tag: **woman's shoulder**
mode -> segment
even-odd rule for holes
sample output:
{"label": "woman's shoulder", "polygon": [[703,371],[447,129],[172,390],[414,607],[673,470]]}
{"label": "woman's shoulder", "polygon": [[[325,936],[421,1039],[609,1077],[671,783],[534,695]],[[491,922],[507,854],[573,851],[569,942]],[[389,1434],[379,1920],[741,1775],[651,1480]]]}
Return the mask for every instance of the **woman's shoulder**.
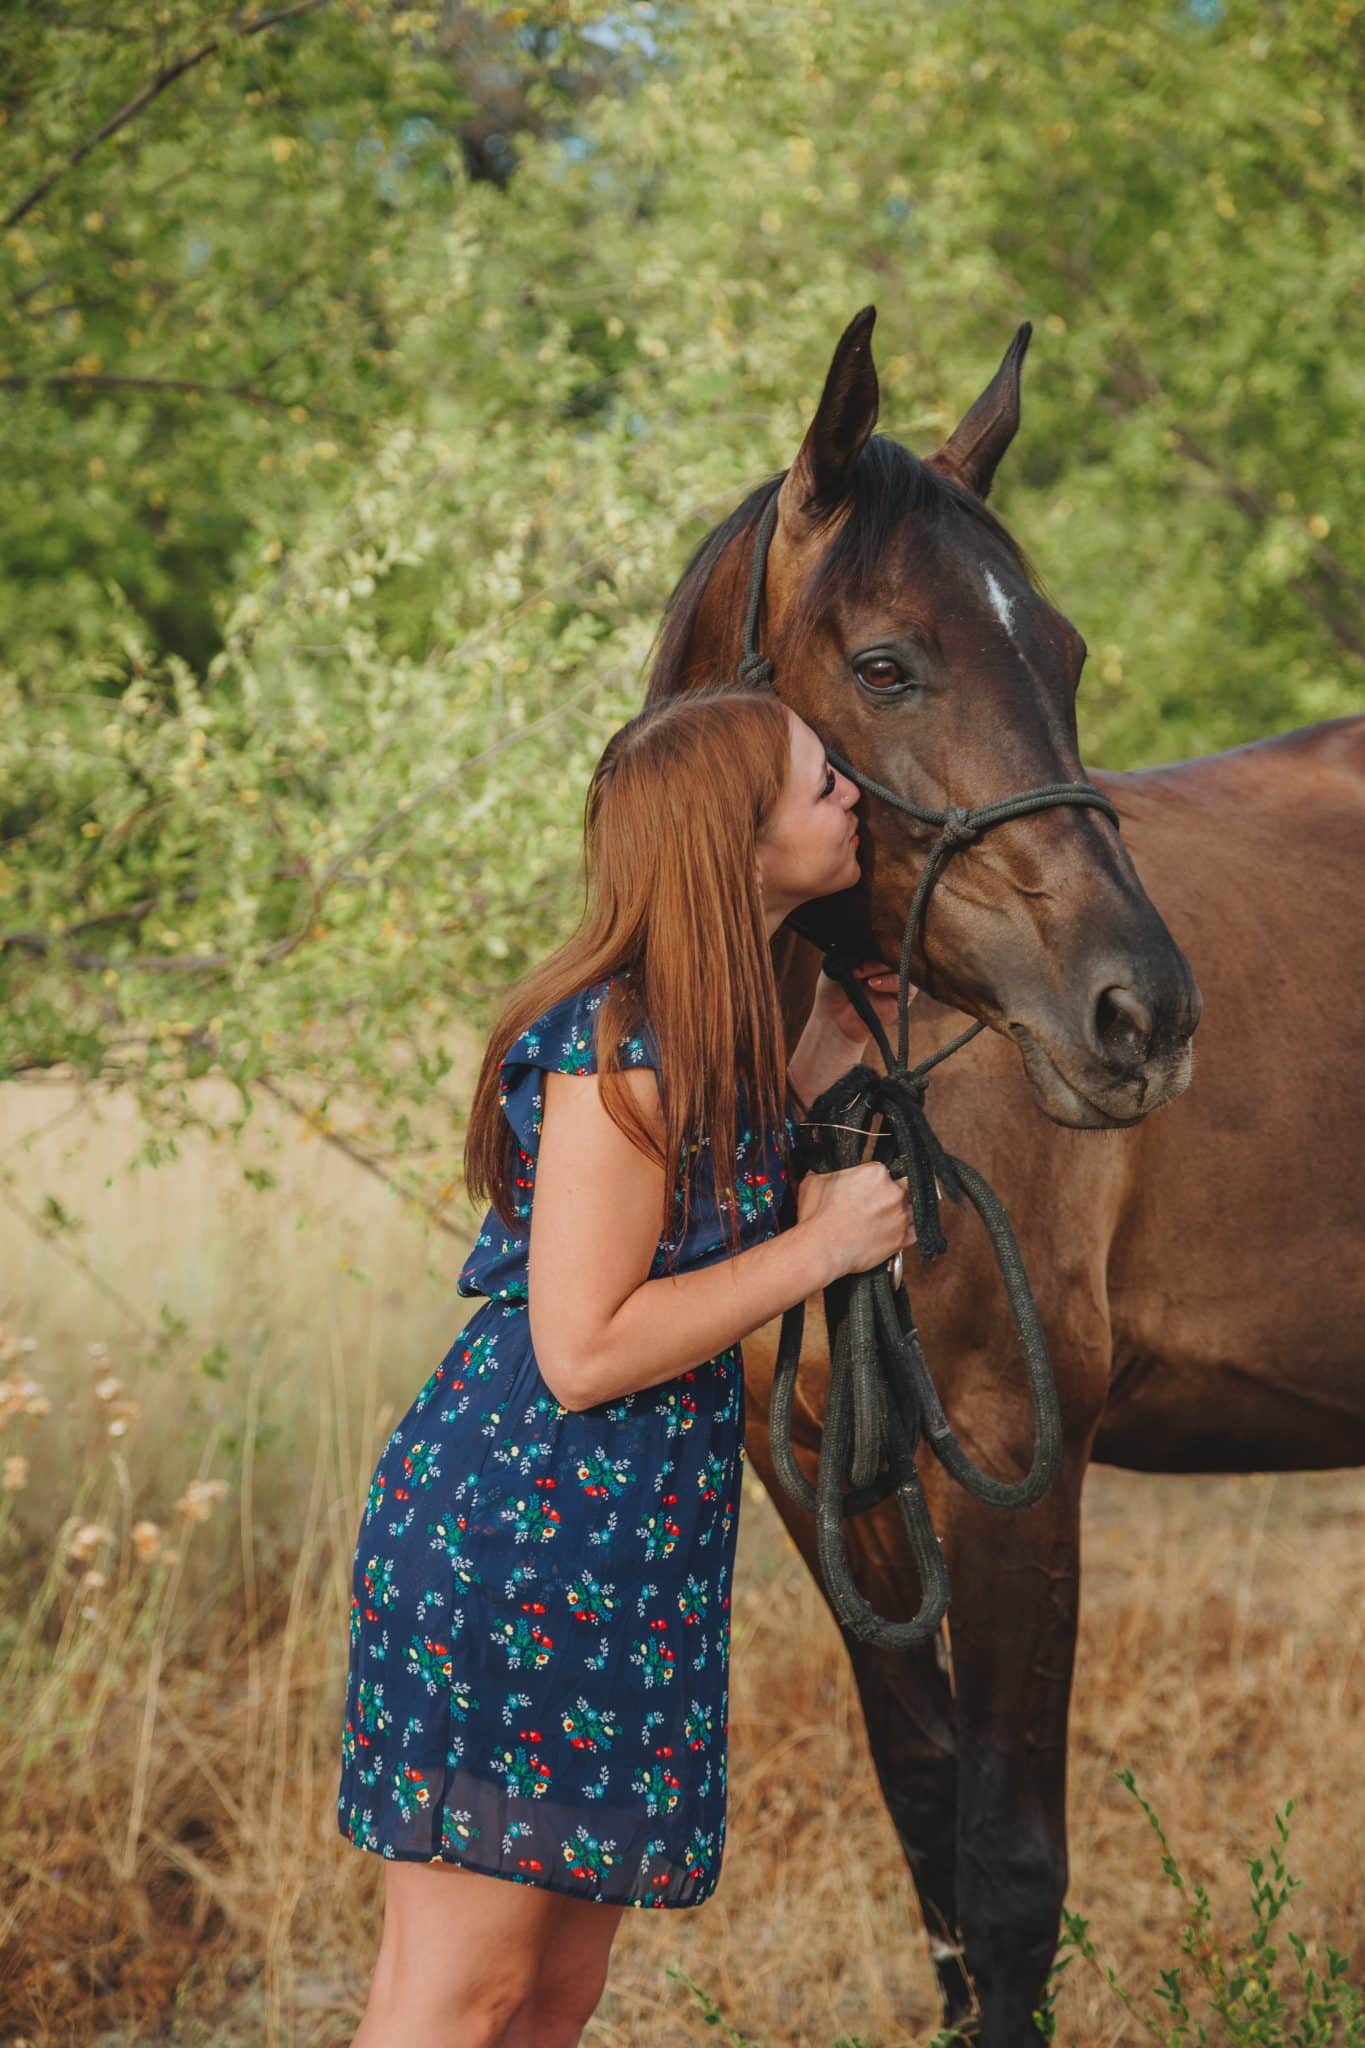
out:
{"label": "woman's shoulder", "polygon": [[[503,1056],[502,1066],[524,1064],[567,1073],[591,1073],[597,1070],[597,1033],[599,1012],[610,989],[623,976],[613,974],[573,990],[560,997],[525,1028]],[[657,1039],[647,1019],[618,1040],[621,1063],[627,1066],[658,1066]]]}

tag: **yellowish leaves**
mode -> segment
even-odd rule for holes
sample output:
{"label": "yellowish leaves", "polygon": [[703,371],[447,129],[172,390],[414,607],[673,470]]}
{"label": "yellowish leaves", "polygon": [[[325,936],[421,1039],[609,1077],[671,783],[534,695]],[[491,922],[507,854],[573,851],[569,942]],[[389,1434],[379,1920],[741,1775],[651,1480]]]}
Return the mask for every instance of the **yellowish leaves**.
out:
{"label": "yellowish leaves", "polygon": [[1315,541],[1324,541],[1331,532],[1331,523],[1323,514],[1318,513],[1309,517],[1305,523],[1307,532]]}
{"label": "yellowish leaves", "polygon": [[804,134],[788,137],[787,148],[793,167],[800,174],[809,174],[814,167],[817,154],[814,142]]}
{"label": "yellowish leaves", "polygon": [[8,1492],[20,1491],[27,1485],[29,1474],[29,1460],[21,1454],[12,1454],[4,1459],[2,1473],[0,1477],[0,1488]]}
{"label": "yellowish leaves", "polygon": [[268,147],[271,157],[278,166],[288,162],[295,149],[295,139],[285,136],[276,136],[269,139]]}

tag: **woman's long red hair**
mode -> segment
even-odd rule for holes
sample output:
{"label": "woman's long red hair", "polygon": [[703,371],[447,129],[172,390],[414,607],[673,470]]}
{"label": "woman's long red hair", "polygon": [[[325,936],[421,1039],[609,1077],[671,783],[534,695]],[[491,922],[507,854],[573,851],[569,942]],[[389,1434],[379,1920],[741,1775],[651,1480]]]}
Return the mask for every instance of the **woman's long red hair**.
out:
{"label": "woman's long red hair", "polygon": [[[512,1189],[515,1139],[499,1102],[500,1060],[523,1030],[561,997],[617,975],[597,1015],[597,1059],[603,1104],[615,1124],[661,1168],[669,1161],[659,1235],[675,1241],[688,1226],[696,1137],[707,1135],[722,1223],[731,1247],[737,1248],[739,1208],[734,1179],[737,1099],[742,1085],[751,1123],[777,1132],[785,1149],[786,1038],[764,915],[757,850],[760,831],[786,780],[790,745],[789,716],[772,692],[725,684],[696,688],[643,710],[611,735],[587,791],[583,832],[585,909],[575,934],[508,992],[489,1038],[472,1100],[464,1150],[465,1184],[473,1199],[487,1201],[510,1229],[516,1226]],[[658,1039],[664,1132],[663,1152],[618,1073],[617,1044],[646,1018]]]}

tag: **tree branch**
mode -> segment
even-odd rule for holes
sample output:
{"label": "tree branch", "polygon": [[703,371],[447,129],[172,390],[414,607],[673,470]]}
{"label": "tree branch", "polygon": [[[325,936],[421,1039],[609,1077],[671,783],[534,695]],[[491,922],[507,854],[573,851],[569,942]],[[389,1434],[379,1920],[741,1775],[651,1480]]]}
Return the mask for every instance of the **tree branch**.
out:
{"label": "tree branch", "polygon": [[467,1230],[455,1226],[432,1204],[393,1178],[376,1161],[356,1147],[340,1133],[322,1127],[313,1113],[290,1096],[288,1092],[266,1075],[256,1075],[255,1083],[308,1125],[322,1138],[342,1152],[351,1162],[370,1174],[403,1199],[419,1208],[435,1226],[464,1243],[468,1240]]}
{"label": "tree branch", "polygon": [[[103,389],[127,389],[237,398],[263,409],[284,413],[290,412],[290,404],[248,385],[218,385],[190,379],[70,370],[37,375],[10,373],[0,376],[0,388],[14,390],[28,389],[34,386]],[[318,411],[310,405],[310,415]]]}
{"label": "tree branch", "polygon": [[[100,144],[122,129],[169,87],[221,49],[226,38],[219,35],[181,56],[153,77],[137,94],[47,173],[0,222],[0,229],[7,229],[22,219],[40,202],[65,173],[76,166]],[[326,4],[328,0],[296,0],[296,4],[237,26],[231,32],[231,37],[249,38],[307,14]]]}
{"label": "tree branch", "polygon": [[[1310,534],[1309,541],[1313,567],[1309,574],[1291,578],[1289,586],[1345,651],[1357,660],[1365,660],[1365,587],[1335,551]],[[1264,526],[1279,513],[1263,493],[1223,466],[1186,426],[1172,416],[1170,430],[1174,447],[1187,461],[1204,470],[1238,511],[1254,526]],[[1115,380],[1125,395],[1121,398],[1096,397],[1097,406],[1114,417],[1122,418],[1153,402],[1170,407],[1169,395],[1131,343],[1126,346],[1127,361],[1114,363]]]}

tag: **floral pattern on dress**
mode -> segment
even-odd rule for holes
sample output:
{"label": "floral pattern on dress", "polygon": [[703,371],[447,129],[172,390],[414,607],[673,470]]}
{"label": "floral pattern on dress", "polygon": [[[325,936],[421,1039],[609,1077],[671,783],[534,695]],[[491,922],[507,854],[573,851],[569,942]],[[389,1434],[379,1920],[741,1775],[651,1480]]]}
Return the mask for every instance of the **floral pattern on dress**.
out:
{"label": "floral pattern on dress", "polygon": [[[745,1448],[742,1348],[737,1344],[673,1379],[582,1410],[566,1410],[549,1391],[536,1364],[527,1309],[529,1238],[546,1071],[595,1072],[595,1022],[611,978],[562,998],[519,1037],[502,1061],[499,1097],[516,1138],[517,1227],[510,1232],[490,1208],[457,1284],[460,1295],[484,1298],[420,1389],[379,1456],[363,1509],[355,1553],[337,1815],[341,1833],[358,1846],[393,1859],[458,1862],[471,1870],[615,1904],[662,1907],[699,1905],[716,1887],[726,1831],[730,1601]],[[778,1135],[740,1122],[735,1161],[741,1249],[776,1234],[786,1181]],[[671,1247],[679,1273],[730,1255],[703,1137],[696,1146],[691,1211],[685,1237],[660,1237],[649,1273],[663,1274]],[[648,1027],[621,1042],[622,1063],[658,1066],[657,1044]]]}

